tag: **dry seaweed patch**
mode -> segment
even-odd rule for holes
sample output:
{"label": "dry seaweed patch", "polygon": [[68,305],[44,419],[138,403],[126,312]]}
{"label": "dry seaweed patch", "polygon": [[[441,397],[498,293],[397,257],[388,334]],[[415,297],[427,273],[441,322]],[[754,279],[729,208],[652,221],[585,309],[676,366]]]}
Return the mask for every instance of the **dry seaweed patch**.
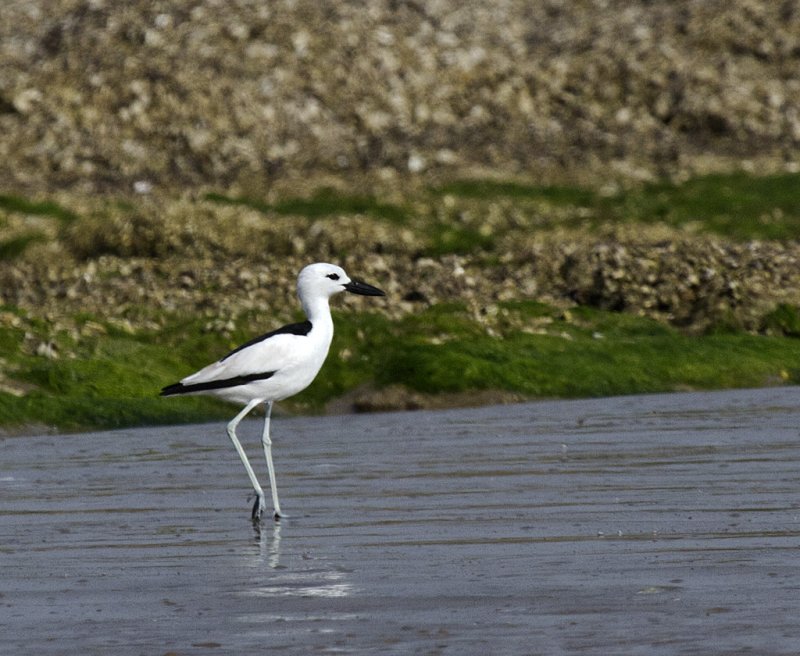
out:
{"label": "dry seaweed patch", "polygon": [[653,317],[696,332],[722,325],[754,331],[759,329],[763,315],[780,303],[797,304],[800,299],[800,248],[797,243],[757,242],[736,243],[713,237],[673,235],[671,239],[648,238],[645,230],[631,229],[629,234],[602,239],[581,237],[533,240],[521,248],[520,259],[532,261],[531,279],[538,281],[539,289],[546,296],[572,300],[578,304]]}
{"label": "dry seaweed patch", "polygon": [[[800,215],[795,189],[800,175],[749,179],[737,175],[700,178],[681,186],[655,185],[608,197],[577,188],[532,187],[514,183],[467,182],[429,191],[410,184],[395,203],[323,189],[303,197],[271,198],[269,202],[216,195],[171,197],[158,194],[122,199],[63,194],[60,205],[15,200],[0,206],[0,219],[9,225],[34,226],[49,222],[41,240],[0,261],[0,302],[32,317],[74,330],[80,315],[102,317],[136,331],[158,326],[172,316],[197,316],[218,323],[259,316],[285,320],[295,316],[293,281],[297,271],[310,260],[334,260],[363,277],[380,282],[391,298],[375,306],[393,320],[441,303],[458,302],[471,309],[477,324],[492,329],[490,307],[500,301],[535,299],[563,308],[576,304],[654,318],[696,333],[722,326],[758,332],[766,315],[779,305],[800,305],[800,246],[797,241],[751,238],[764,234],[791,235]],[[713,232],[731,224],[743,239]],[[359,308],[358,299],[340,299],[341,308]],[[764,215],[779,217],[767,226],[754,218]]]}
{"label": "dry seaweed patch", "polygon": [[[506,236],[492,254],[421,256],[412,238],[408,253],[396,242],[393,252],[384,252],[382,226],[347,218],[316,223],[298,237],[291,236],[297,225],[283,218],[252,229],[232,215],[217,223],[209,221],[209,231],[195,241],[190,238],[199,228],[178,225],[174,219],[161,224],[169,233],[152,230],[133,246],[127,241],[131,233],[115,221],[99,222],[104,230],[93,232],[94,220],[76,222],[57,249],[82,255],[88,242],[103,254],[92,258],[48,257],[48,245],[33,246],[26,257],[0,264],[1,303],[21,309],[27,316],[45,318],[57,327],[84,313],[126,323],[135,330],[156,325],[171,314],[238,321],[242,317],[259,315],[277,320],[293,318],[295,311],[293,281],[297,270],[310,260],[334,259],[358,275],[381,283],[390,299],[375,306],[393,320],[440,303],[460,302],[473,309],[476,322],[489,325],[491,317],[482,310],[501,300],[536,299],[561,307],[577,304],[652,317],[698,333],[721,325],[759,331],[763,316],[779,304],[800,304],[800,244],[765,242],[732,242],[712,236],[687,237],[679,232],[641,227],[606,235],[565,232]],[[338,305],[344,309],[359,307],[358,299],[343,298]],[[278,255],[271,252],[275,243],[281,244]]]}

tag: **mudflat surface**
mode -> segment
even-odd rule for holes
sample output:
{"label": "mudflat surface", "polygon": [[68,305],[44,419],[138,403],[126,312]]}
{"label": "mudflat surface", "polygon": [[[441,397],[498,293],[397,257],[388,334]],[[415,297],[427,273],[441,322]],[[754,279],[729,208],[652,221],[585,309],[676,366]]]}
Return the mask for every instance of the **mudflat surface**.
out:
{"label": "mudflat surface", "polygon": [[[800,392],[795,388],[540,403],[466,410],[273,420],[274,449],[282,507],[291,517],[257,530],[249,520],[248,480],[221,424],[59,436],[10,437],[0,440],[0,654],[53,654],[376,653],[383,654],[798,654],[800,647]],[[260,422],[243,423],[239,432],[264,485],[268,483],[259,444]]]}

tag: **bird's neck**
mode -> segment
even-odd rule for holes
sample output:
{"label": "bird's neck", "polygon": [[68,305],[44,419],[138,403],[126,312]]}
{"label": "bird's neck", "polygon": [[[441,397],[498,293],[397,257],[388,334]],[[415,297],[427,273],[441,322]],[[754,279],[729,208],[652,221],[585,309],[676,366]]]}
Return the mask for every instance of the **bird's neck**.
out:
{"label": "bird's neck", "polygon": [[328,325],[332,323],[328,298],[322,297],[318,297],[311,300],[303,301],[302,304],[303,309],[309,321],[315,326],[322,324]]}

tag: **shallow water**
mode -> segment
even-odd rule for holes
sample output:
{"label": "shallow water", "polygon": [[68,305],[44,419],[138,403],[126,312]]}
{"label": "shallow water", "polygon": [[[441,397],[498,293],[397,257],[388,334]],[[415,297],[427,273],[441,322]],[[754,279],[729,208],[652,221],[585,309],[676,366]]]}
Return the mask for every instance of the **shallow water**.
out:
{"label": "shallow water", "polygon": [[[800,654],[800,389],[779,389],[550,402],[466,410],[273,420],[274,449],[282,507],[291,517],[257,531],[249,520],[248,479],[220,424],[58,436],[3,438],[0,477],[0,652],[12,654],[202,654],[247,652],[425,654]],[[259,448],[260,423],[243,423],[239,432],[264,485],[268,481]]]}

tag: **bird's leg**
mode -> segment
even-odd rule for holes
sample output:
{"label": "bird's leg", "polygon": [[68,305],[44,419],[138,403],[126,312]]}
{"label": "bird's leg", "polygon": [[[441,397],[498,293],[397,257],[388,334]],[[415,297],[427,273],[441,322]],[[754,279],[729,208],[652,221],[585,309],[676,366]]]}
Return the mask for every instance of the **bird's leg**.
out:
{"label": "bird's leg", "polygon": [[256,499],[252,515],[254,519],[258,519],[266,508],[265,503],[264,494],[246,455],[236,435],[236,428],[242,419],[255,407],[262,401],[259,398],[250,402],[227,426],[227,432],[247,472],[256,494]]}
{"label": "bird's leg", "polygon": [[266,401],[264,425],[262,435],[262,443],[267,464],[274,509],[274,517],[275,521],[279,521],[282,516],[278,496],[274,468],[271,451],[270,425],[270,421],[272,406],[272,401]]}

